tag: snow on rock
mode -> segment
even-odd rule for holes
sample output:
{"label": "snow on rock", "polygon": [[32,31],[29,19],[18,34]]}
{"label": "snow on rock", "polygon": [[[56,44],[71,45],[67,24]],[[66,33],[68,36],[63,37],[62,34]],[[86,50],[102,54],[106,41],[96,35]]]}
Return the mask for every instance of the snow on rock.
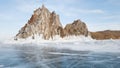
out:
{"label": "snow on rock", "polygon": [[4,41],[3,43],[8,44],[30,44],[28,43],[35,44],[39,44],[37,45],[44,43],[60,43],[69,42],[67,43],[72,42],[76,42],[76,41],[80,42],[93,41],[94,41],[89,35],[88,37],[82,36],[74,36],[76,35],[67,36],[63,38],[62,38],[58,35],[56,35],[52,38],[48,39],[50,40],[46,40],[41,37],[43,37],[42,33],[41,35],[37,35],[33,36],[35,37],[35,39],[31,39],[32,37],[31,36],[25,39],[18,39],[17,41],[12,38],[9,39]]}

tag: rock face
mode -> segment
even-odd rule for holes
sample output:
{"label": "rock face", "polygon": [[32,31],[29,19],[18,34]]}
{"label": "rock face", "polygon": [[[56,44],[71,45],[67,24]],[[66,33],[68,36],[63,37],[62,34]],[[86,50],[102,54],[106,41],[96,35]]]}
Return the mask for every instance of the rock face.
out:
{"label": "rock face", "polygon": [[30,37],[31,35],[34,40],[34,37],[37,33],[37,35],[41,35],[42,34],[44,39],[48,39],[53,38],[54,35],[60,35],[61,30],[62,26],[59,19],[59,16],[54,12],[51,13],[43,4],[42,8],[38,8],[38,9],[34,11],[34,13],[30,19],[29,21],[28,19],[28,23],[24,25],[26,26],[22,27],[18,34],[17,34],[15,38],[16,40],[20,38],[24,39]]}
{"label": "rock face", "polygon": [[92,38],[98,40],[113,39],[120,39],[120,31],[115,31],[105,30],[107,31],[102,31],[94,32],[90,32]]}
{"label": "rock face", "polygon": [[87,27],[85,23],[79,20],[75,20],[72,24],[67,24],[64,29],[64,36],[75,35],[75,36],[80,35],[88,36],[88,31]]}
{"label": "rock face", "polygon": [[42,35],[42,38],[47,40],[54,37],[56,35],[58,35],[63,38],[63,37],[71,35],[81,35],[88,36],[88,30],[86,24],[82,22],[79,20],[74,21],[72,24],[67,24],[65,28],[63,28],[60,22],[59,17],[55,12],[53,12],[51,13],[43,4],[42,8],[38,8],[38,9],[34,11],[34,13],[30,19],[30,21],[29,19],[26,25],[25,23],[25,26],[21,28],[21,29],[17,35],[15,36],[15,40],[20,39],[24,39],[30,37],[32,37],[34,40],[36,34],[37,35]]}
{"label": "rock face", "polygon": [[87,37],[89,33],[90,35],[93,39],[101,40],[110,39],[120,39],[120,31],[110,31],[110,30],[95,32],[89,32],[85,23],[79,20],[75,20],[73,23],[69,24],[66,25],[64,29],[61,24],[59,19],[59,15],[58,15],[53,11],[54,12],[50,12],[43,4],[42,8],[39,8],[35,10],[33,15],[31,16],[30,21],[29,19],[26,25],[25,23],[25,26],[21,28],[16,36],[15,35],[15,40],[20,39],[24,39],[30,37],[32,37],[34,40],[35,36],[35,35],[39,35],[40,37],[42,34],[42,38],[46,40],[50,39],[51,37],[51,39],[56,35],[58,35],[63,38],[64,37],[73,35],[78,36],[78,35],[82,35]]}

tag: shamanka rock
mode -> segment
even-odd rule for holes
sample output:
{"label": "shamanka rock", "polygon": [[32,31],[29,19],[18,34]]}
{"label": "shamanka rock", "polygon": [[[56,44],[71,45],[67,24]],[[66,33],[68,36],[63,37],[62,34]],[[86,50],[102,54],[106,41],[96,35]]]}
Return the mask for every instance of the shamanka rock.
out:
{"label": "shamanka rock", "polygon": [[94,39],[100,40],[111,39],[120,39],[120,31],[112,31],[108,30],[104,31],[92,32],[88,31],[87,25],[83,22],[80,20],[75,20],[73,23],[69,24],[66,25],[65,28],[63,28],[59,18],[59,14],[58,16],[54,11],[52,12],[51,12],[43,5],[42,4],[42,8],[39,8],[34,11],[34,13],[25,25],[26,26],[24,26],[20,29],[18,33],[15,37],[15,40],[20,39],[25,39],[29,37],[33,37],[31,38],[34,39],[36,35],[41,36],[42,36],[43,39],[48,40],[51,38],[51,39],[55,38],[53,37],[57,35],[60,36],[62,38],[67,37],[65,36],[70,36],[75,35],[73,36],[78,36],[82,35],[86,37],[89,35]]}
{"label": "shamanka rock", "polygon": [[15,38],[16,40],[20,38],[24,39],[30,37],[31,35],[34,40],[34,36],[37,34],[38,35],[42,35],[44,39],[47,39],[45,40],[52,38],[54,37],[52,36],[59,35],[60,35],[60,30],[61,32],[60,28],[62,28],[62,26],[59,19],[59,15],[57,15],[53,10],[52,14],[43,4],[42,8],[38,8],[38,9],[34,11],[34,13],[30,19],[29,21],[28,19],[28,23],[24,25],[26,26],[22,27],[18,34],[17,34]]}
{"label": "shamanka rock", "polygon": [[42,38],[46,40],[47,40],[54,37],[56,35],[58,35],[63,38],[63,37],[73,35],[81,35],[88,36],[88,30],[86,24],[82,22],[79,20],[74,21],[72,24],[67,24],[65,28],[63,28],[61,22],[60,24],[59,15],[58,15],[53,11],[54,12],[50,12],[43,4],[42,8],[38,8],[38,9],[34,11],[34,13],[30,19],[30,21],[29,19],[26,25],[25,23],[25,26],[21,28],[21,29],[17,35],[15,36],[15,40],[20,39],[24,39],[30,37],[32,37],[34,40],[35,36],[35,35],[39,35],[40,37],[42,34]]}

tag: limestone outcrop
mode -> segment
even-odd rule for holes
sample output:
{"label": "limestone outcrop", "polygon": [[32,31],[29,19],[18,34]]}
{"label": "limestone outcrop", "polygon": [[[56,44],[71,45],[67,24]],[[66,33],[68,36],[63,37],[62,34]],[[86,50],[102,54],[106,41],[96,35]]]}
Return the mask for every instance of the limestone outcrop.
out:
{"label": "limestone outcrop", "polygon": [[33,36],[38,35],[42,35],[42,38],[47,40],[54,37],[56,35],[58,35],[63,38],[63,37],[71,35],[82,35],[87,36],[88,34],[88,32],[86,24],[82,22],[79,20],[74,21],[72,24],[67,24],[65,28],[63,28],[59,18],[59,14],[58,16],[54,11],[52,12],[50,12],[43,4],[42,8],[39,8],[35,10],[33,15],[31,16],[30,21],[29,19],[26,25],[25,23],[25,26],[21,28],[17,35],[15,36],[15,40],[19,39],[23,39],[27,38],[31,36],[34,40],[35,37]]}
{"label": "limestone outcrop", "polygon": [[66,25],[64,29],[64,36],[65,36],[76,35],[74,36],[82,35],[87,37],[88,35],[88,29],[85,23],[80,20],[75,20],[73,23],[69,24]]}
{"label": "limestone outcrop", "polygon": [[50,12],[43,4],[42,8],[38,8],[38,9],[34,11],[34,13],[30,19],[30,21],[29,19],[26,25],[25,23],[25,26],[21,28],[21,29],[18,34],[17,34],[15,38],[16,40],[20,38],[24,39],[30,37],[31,35],[34,40],[34,36],[37,34],[38,35],[42,35],[44,40],[45,38],[46,40],[50,38],[53,38],[53,36],[58,35],[60,35],[60,30],[61,32],[60,28],[62,28],[62,26],[59,19],[59,15],[58,15],[53,11],[54,12]]}
{"label": "limestone outcrop", "polygon": [[74,35],[75,36],[79,36],[81,35],[87,37],[88,35],[92,37],[94,39],[100,40],[109,39],[120,39],[120,31],[113,31],[107,30],[107,31],[91,32],[89,31],[86,24],[80,20],[79,19],[74,21],[73,23],[69,24],[66,25],[65,28],[63,28],[59,18],[59,14],[58,16],[54,11],[52,12],[51,12],[43,5],[42,4],[42,8],[40,8],[36,9],[28,22],[20,29],[18,33],[15,37],[15,40],[20,39],[25,39],[29,37],[33,37],[31,38],[34,39],[36,35],[42,36],[43,39],[48,40],[51,38],[51,39],[55,38],[53,37],[57,35],[60,36],[62,38],[67,37],[65,36],[70,36]]}

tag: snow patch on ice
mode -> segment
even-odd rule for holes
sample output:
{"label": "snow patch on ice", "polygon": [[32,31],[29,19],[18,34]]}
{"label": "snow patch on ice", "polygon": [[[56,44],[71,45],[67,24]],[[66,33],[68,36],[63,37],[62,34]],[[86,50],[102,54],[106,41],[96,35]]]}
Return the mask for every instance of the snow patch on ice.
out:
{"label": "snow patch on ice", "polygon": [[4,65],[0,65],[0,68],[4,68]]}
{"label": "snow patch on ice", "polygon": [[13,38],[3,42],[3,44],[10,45],[16,45],[20,46],[21,45],[28,46],[32,45],[33,46],[37,46],[41,48],[42,47],[48,48],[51,47],[49,48],[63,49],[67,49],[79,51],[87,51],[102,52],[120,52],[120,40],[111,40],[113,39],[109,40],[94,40],[89,37],[79,36],[70,36],[63,38],[59,38],[59,36],[56,36],[52,39],[48,40],[44,40],[39,37],[36,36],[36,39],[31,39],[30,37],[26,39],[21,39],[17,41],[13,40]]}
{"label": "snow patch on ice", "polygon": [[41,36],[37,35],[36,34],[35,39],[31,39],[33,38],[31,37],[24,39],[13,40],[15,39],[13,38],[9,39],[5,41],[4,42],[4,43],[13,44],[19,44],[32,43],[38,44],[43,43],[51,43],[64,42],[68,42],[81,41],[90,41],[94,40],[90,37],[78,36],[67,36],[63,38],[61,38],[61,37],[57,35],[53,37],[53,39],[50,38],[49,40],[44,40],[41,35],[39,35]]}
{"label": "snow patch on ice", "polygon": [[49,54],[53,54],[60,55],[69,55],[67,56],[72,55],[81,55],[79,54],[75,54],[67,53],[55,52],[49,52]]}

